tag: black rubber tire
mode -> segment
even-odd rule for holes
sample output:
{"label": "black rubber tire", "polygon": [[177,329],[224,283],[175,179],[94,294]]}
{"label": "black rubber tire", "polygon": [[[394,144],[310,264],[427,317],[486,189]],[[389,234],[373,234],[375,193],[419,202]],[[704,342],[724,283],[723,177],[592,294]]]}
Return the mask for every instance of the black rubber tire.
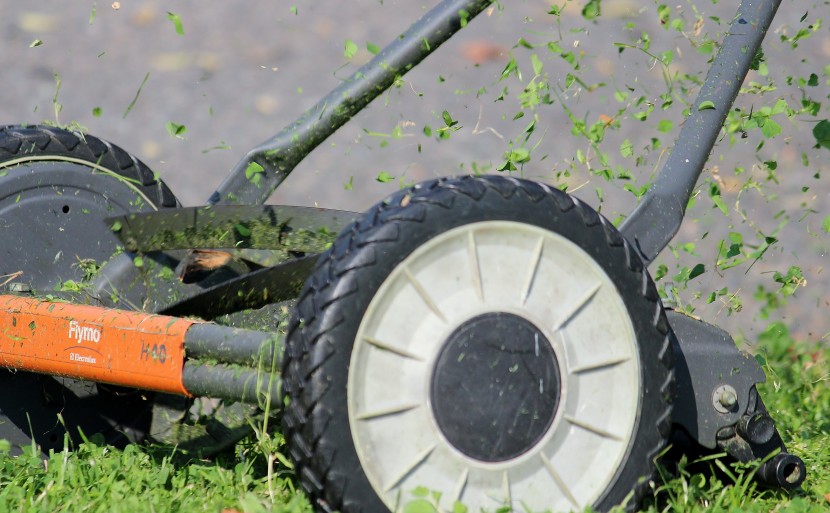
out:
{"label": "black rubber tire", "polygon": [[49,157],[78,159],[107,169],[124,178],[135,181],[136,185],[146,197],[150,199],[156,207],[162,208],[177,207],[179,203],[169,188],[141,161],[117,146],[93,136],[50,126],[36,125],[8,125],[0,127],[0,163],[31,157]]}
{"label": "black rubber tire", "polygon": [[[79,429],[88,436],[100,433],[108,444],[119,445],[143,439],[149,429],[153,405],[152,394],[143,394],[137,391],[96,385],[92,383],[19,372],[12,374],[3,372],[0,378],[3,394],[0,399],[0,438],[7,438],[14,447],[26,446],[31,435],[46,454],[50,449],[61,450],[64,446],[64,433],[68,431],[73,441],[80,442]],[[27,167],[47,165],[70,170],[69,174],[83,179],[95,169],[107,171],[88,183],[111,184],[115,187],[130,187],[130,192],[156,208],[177,207],[179,203],[168,187],[140,160],[118,147],[95,137],[50,126],[27,126],[14,125],[0,127],[0,181],[5,180],[6,191],[0,188],[0,192],[14,195],[17,177],[26,177]],[[61,280],[47,265],[38,264],[40,286],[47,292]],[[19,241],[8,246],[0,246],[5,255],[27,250],[25,242],[28,233],[16,238],[7,233],[7,240]],[[42,187],[55,186],[55,210],[61,210],[61,184],[51,184],[46,173]],[[21,270],[8,268],[10,262],[0,262],[0,275]],[[98,240],[96,247],[114,247],[117,241],[103,243]],[[108,236],[102,222],[98,232]],[[106,197],[107,190],[94,192]],[[62,414],[63,422],[58,422],[57,413]],[[73,248],[65,248],[68,255]],[[38,250],[28,247],[29,252]]]}
{"label": "black rubber tire", "polygon": [[362,470],[349,427],[347,407],[347,378],[353,342],[367,306],[388,274],[414,250],[433,237],[452,228],[479,221],[506,220],[532,224],[559,233],[586,251],[615,283],[627,309],[636,334],[641,373],[641,406],[629,450],[611,484],[593,506],[602,512],[624,502],[628,511],[636,509],[647,490],[654,471],[654,459],[665,445],[671,429],[671,404],[674,382],[669,325],[650,276],[638,256],[611,223],[584,204],[562,192],[539,183],[496,176],[441,178],[398,192],[369,210],[338,236],[331,249],[323,254],[300,296],[294,317],[290,321],[283,367],[284,390],[289,401],[283,416],[284,433],[301,483],[319,510],[349,513],[387,511]]}

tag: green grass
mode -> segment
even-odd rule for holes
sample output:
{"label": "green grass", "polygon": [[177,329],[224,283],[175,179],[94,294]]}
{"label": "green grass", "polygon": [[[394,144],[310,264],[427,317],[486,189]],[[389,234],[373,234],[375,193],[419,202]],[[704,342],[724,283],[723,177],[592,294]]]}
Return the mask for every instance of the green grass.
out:
{"label": "green grass", "polygon": [[[266,455],[267,446],[282,439],[277,435],[259,443],[249,440],[239,444],[234,453],[212,460],[188,459],[171,448],[130,445],[122,451],[90,441],[82,444],[73,451],[67,450],[51,454],[45,462],[34,447],[27,447],[23,455],[18,457],[0,456],[0,511],[100,511],[104,512],[173,511],[245,511],[312,512],[304,495],[296,490],[291,470],[278,462],[282,457],[274,453]],[[271,462],[272,472],[267,470]]]}
{"label": "green grass", "polygon": [[[284,448],[280,434],[260,432],[236,446],[234,451],[212,460],[189,459],[173,448],[132,445],[122,451],[89,441],[76,448],[51,454],[45,462],[32,447],[22,456],[12,457],[7,454],[8,446],[0,447],[0,513],[8,511],[180,511],[311,512],[306,496],[297,490],[290,464],[282,454]],[[755,465],[733,465],[712,458],[703,463],[704,472],[691,473],[684,461],[673,475],[662,469],[663,480],[652,485],[653,494],[642,507],[649,512],[718,512],[722,511],[777,512],[818,512],[830,509],[830,450],[830,349],[793,342],[783,325],[773,324],[762,336],[759,360],[763,362],[769,379],[762,387],[762,395],[791,451],[804,459],[809,477],[802,490],[791,492],[758,488],[751,476]],[[426,511],[424,500],[412,504],[408,510]]]}

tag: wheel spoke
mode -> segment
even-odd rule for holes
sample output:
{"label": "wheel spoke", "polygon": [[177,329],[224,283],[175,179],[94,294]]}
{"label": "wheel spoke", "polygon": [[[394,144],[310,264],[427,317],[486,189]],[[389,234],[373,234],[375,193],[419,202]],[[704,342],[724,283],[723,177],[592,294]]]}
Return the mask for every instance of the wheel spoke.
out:
{"label": "wheel spoke", "polygon": [[399,347],[394,346],[371,337],[365,336],[364,340],[373,346],[378,348],[409,359],[423,362],[425,359],[421,356]]}
{"label": "wheel spoke", "polygon": [[525,305],[532,289],[542,255],[545,239],[544,237],[540,237],[535,248],[534,248],[529,267],[528,268],[528,274],[525,281],[521,298],[521,304]]}
{"label": "wheel spoke", "polygon": [[370,420],[409,411],[419,407],[419,403],[402,404],[369,412],[360,413],[355,415],[355,420]]}
{"label": "wheel spoke", "polygon": [[622,438],[601,428],[588,423],[584,421],[579,420],[569,415],[565,415],[563,418],[570,423],[581,428],[600,436],[606,438],[618,441],[622,441]]}
{"label": "wheel spoke", "polygon": [[610,368],[629,361],[631,357],[626,356],[622,357],[583,365],[569,370],[570,374],[578,374],[598,370]]}
{"label": "wheel spoke", "polygon": [[427,460],[434,450],[437,444],[433,444],[420,453],[384,488],[384,493],[387,493],[397,486],[404,478],[419,466],[423,464]]}
{"label": "wheel spoke", "polygon": [[420,282],[416,278],[408,268],[404,267],[403,272],[412,286],[416,290],[418,294],[433,313],[441,319],[444,323],[448,322],[446,318]]}
{"label": "wheel spoke", "polygon": [[540,458],[548,473],[565,496],[576,508],[581,508],[570,489],[566,484],[554,467],[551,461],[542,453],[540,453]]}
{"label": "wheel spoke", "polygon": [[470,269],[473,285],[478,295],[479,300],[483,302],[484,300],[484,295],[481,276],[481,273],[478,256],[478,250],[476,244],[474,231],[468,231],[468,250],[470,261]]}
{"label": "wheel spoke", "polygon": [[592,287],[577,301],[568,307],[567,314],[553,327],[554,331],[558,330],[571,321],[582,309],[588,303],[592,300],[602,286],[602,283],[597,283]]}
{"label": "wheel spoke", "polygon": [[467,481],[469,474],[469,468],[465,467],[462,472],[457,481],[453,491],[453,503],[461,501],[464,490],[466,486]]}
{"label": "wheel spoke", "polygon": [[508,471],[504,469],[502,478],[503,486],[503,491],[505,499],[505,504],[509,506],[512,505],[512,497],[510,479]]}

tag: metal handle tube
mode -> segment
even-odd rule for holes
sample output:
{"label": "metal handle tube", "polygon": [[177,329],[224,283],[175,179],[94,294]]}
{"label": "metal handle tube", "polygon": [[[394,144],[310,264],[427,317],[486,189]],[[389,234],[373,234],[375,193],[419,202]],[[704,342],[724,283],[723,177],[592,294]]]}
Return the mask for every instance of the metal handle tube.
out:
{"label": "metal handle tube", "polygon": [[[303,158],[403,75],[414,67],[474,17],[491,4],[493,0],[443,0],[365,65],[278,134],[250,151],[208,200],[210,204],[262,204]],[[261,173],[251,173],[248,166],[254,162],[262,167]]]}
{"label": "metal handle tube", "polygon": [[185,352],[188,359],[210,360],[230,364],[245,365],[255,367],[262,365],[269,367],[280,368],[283,345],[283,338],[281,334],[227,327],[208,323],[196,323],[189,328],[184,337]]}
{"label": "metal handle tube", "polygon": [[245,368],[233,367],[220,364],[214,365],[202,364],[191,361],[187,361],[184,366],[183,373],[183,384],[190,395],[221,398],[262,405],[269,404],[271,408],[277,409],[281,407],[281,380],[278,373],[261,371]]}
{"label": "metal handle tube", "polygon": [[[778,8],[781,0],[743,0],[695,102],[690,115],[686,120],[665,165],[643,200],[621,226],[621,233],[638,251],[645,264],[650,263],[678,232],[695,185],[709,156],[723,124]],[[713,108],[700,108],[704,102],[712,102]]]}

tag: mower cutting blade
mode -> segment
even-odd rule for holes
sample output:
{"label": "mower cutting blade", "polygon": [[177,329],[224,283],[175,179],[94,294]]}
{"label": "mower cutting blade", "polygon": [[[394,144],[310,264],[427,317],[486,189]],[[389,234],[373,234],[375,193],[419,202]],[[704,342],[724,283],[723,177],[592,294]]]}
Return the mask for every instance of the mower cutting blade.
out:
{"label": "mower cutting blade", "polygon": [[358,215],[352,212],[319,208],[295,206],[259,206],[215,205],[204,207],[191,207],[136,214],[130,214],[108,218],[106,222],[128,251],[141,252],[182,249],[227,248],[282,249],[304,252],[321,252],[331,240],[331,235],[344,229]]}
{"label": "mower cutting blade", "polygon": [[315,254],[292,260],[270,267],[258,270],[221,283],[167,307],[158,312],[163,315],[180,316],[197,316],[208,319],[245,309],[262,307],[268,304],[287,300],[296,297],[307,278],[311,273],[319,255]]}

